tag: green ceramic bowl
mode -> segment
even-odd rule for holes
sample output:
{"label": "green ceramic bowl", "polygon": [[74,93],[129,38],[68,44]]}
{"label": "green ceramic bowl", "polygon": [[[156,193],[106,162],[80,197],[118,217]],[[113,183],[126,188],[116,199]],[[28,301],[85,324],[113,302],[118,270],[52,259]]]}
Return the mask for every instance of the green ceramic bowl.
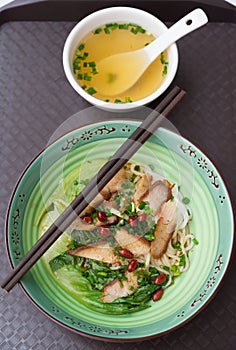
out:
{"label": "green ceramic bowl", "polygon": [[[166,290],[162,299],[147,309],[136,313],[124,315],[106,315],[89,309],[78,302],[71,296],[56,282],[43,258],[25,275],[20,284],[28,297],[38,308],[54,321],[80,334],[101,339],[105,338],[111,341],[135,341],[163,334],[180,326],[197,314],[216,292],[226,271],[231,256],[234,234],[232,209],[227,191],[220,175],[209,159],[196,147],[187,140],[167,129],[159,128],[155,135],[138,151],[134,158],[140,162],[153,165],[156,172],[160,173],[171,181],[179,184],[182,192],[185,196],[189,197],[193,216],[191,223],[191,230],[195,235],[199,243],[190,254],[190,269],[175,280],[175,284]],[[38,234],[37,219],[44,206],[45,202],[60,183],[62,178],[71,172],[76,166],[84,164],[85,160],[94,160],[100,158],[107,159],[124,140],[132,133],[139,123],[135,121],[107,121],[102,123],[97,123],[77,129],[65,135],[52,144],[37,157],[27,168],[17,184],[10,202],[6,228],[7,247],[11,264],[13,268],[37,240]],[[91,174],[99,169],[89,169]]]}

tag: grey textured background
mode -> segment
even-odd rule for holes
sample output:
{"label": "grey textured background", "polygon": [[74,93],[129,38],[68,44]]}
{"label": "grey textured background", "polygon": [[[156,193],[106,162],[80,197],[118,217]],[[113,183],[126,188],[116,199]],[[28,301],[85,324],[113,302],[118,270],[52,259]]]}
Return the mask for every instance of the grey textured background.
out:
{"label": "grey textured background", "polygon": [[[85,101],[76,94],[66,81],[62,67],[61,56],[64,42],[74,23],[64,22],[19,22],[4,24],[0,30],[0,162],[1,169],[0,178],[0,280],[4,278],[10,270],[4,243],[4,224],[7,207],[11,192],[19,176],[27,164],[46,144],[54,130],[68,117],[89,106]],[[213,161],[226,182],[235,208],[236,189],[235,180],[236,86],[235,80],[236,64],[236,50],[235,46],[236,24],[212,23],[179,41],[180,65],[175,83],[187,90],[187,96],[172,115],[171,120],[182,134],[202,149]],[[160,338],[132,344],[114,344],[89,339],[73,333],[54,323],[36,309],[17,286],[8,294],[0,291],[0,350],[23,349],[57,349],[100,349],[131,349],[136,350],[147,349],[202,349],[231,350],[236,348],[236,264],[234,259],[231,269],[217,295],[203,311],[186,325],[175,331]],[[93,120],[80,120],[80,124]]]}

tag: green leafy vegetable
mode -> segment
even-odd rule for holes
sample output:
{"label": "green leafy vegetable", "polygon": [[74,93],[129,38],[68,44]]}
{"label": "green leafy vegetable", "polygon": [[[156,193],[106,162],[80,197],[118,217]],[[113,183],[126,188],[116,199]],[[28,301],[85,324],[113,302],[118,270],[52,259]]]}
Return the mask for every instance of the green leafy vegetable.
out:
{"label": "green leafy vegetable", "polygon": [[[85,245],[97,242],[104,240],[104,239],[101,235],[100,236],[96,230],[92,231],[78,230],[73,230],[71,233],[71,240],[76,242],[78,247],[78,245]],[[112,236],[108,238],[107,237],[107,241],[111,243],[112,246],[114,241],[114,240]],[[96,213],[95,214],[96,216]]]}
{"label": "green leafy vegetable", "polygon": [[49,264],[52,271],[53,272],[54,272],[59,269],[60,269],[66,265],[75,265],[75,260],[74,256],[70,255],[66,252],[64,253],[59,255],[51,260],[50,260]]}
{"label": "green leafy vegetable", "polygon": [[113,303],[116,304],[116,303],[125,304],[129,304],[133,306],[135,305],[140,306],[150,307],[150,305],[145,305],[150,301],[152,293],[159,288],[157,285],[153,284],[149,284],[147,285],[141,286],[141,287],[137,289],[134,293],[126,297],[116,299]]}

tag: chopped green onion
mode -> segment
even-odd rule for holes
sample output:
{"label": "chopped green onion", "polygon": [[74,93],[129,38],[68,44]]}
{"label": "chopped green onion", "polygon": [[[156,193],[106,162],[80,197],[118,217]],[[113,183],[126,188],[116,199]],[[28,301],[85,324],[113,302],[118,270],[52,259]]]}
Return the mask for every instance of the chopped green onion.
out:
{"label": "chopped green onion", "polygon": [[153,233],[151,232],[149,232],[145,234],[144,237],[146,240],[150,242],[154,240],[155,237]]}
{"label": "chopped green onion", "polygon": [[78,47],[75,52],[75,56],[79,57],[80,55],[81,57],[81,52]]}
{"label": "chopped green onion", "polygon": [[111,28],[112,30],[117,29],[119,25],[117,24],[119,23],[113,23],[112,27]]}
{"label": "chopped green onion", "polygon": [[131,98],[129,97],[125,97],[125,102],[132,102]]}
{"label": "chopped green onion", "polygon": [[131,30],[132,33],[136,35],[138,32],[137,28],[132,27]]}
{"label": "chopped green onion", "polygon": [[103,29],[99,27],[100,28],[98,28],[92,33],[96,34],[99,34],[102,30]]}
{"label": "chopped green onion", "polygon": [[184,266],[185,264],[185,254],[182,254],[180,257],[179,266]]}
{"label": "chopped green onion", "polygon": [[84,73],[83,79],[87,81],[91,81],[92,77],[88,75],[87,71],[86,73]]}
{"label": "chopped green onion", "polygon": [[127,23],[123,24],[119,24],[118,28],[119,26],[119,29],[126,29],[127,30],[129,26],[129,24],[125,24]]}
{"label": "chopped green onion", "polygon": [[136,25],[132,25],[131,32],[134,34],[140,33],[144,34],[146,31],[145,29],[140,26]]}
{"label": "chopped green onion", "polygon": [[85,60],[88,56],[88,53],[86,52],[85,51],[83,55],[79,55],[78,54],[77,59],[81,60]]}
{"label": "chopped green onion", "polygon": [[139,26],[138,29],[139,32],[143,34],[147,31],[146,30]]}
{"label": "chopped green onion", "polygon": [[167,75],[168,65],[168,61],[166,61],[164,57],[164,53],[162,52],[160,56],[160,60],[164,67],[163,68],[162,75],[163,77]]}
{"label": "chopped green onion", "polygon": [[165,265],[163,265],[159,266],[166,271],[170,271],[170,268],[169,267]]}
{"label": "chopped green onion", "polygon": [[144,209],[145,207],[148,203],[145,201],[141,201],[138,207],[140,210]]}
{"label": "chopped green onion", "polygon": [[107,217],[110,217],[114,215],[110,210],[106,210],[105,213]]}
{"label": "chopped green onion", "polygon": [[162,72],[162,76],[165,77],[167,74],[167,65],[165,65]]}
{"label": "chopped green onion", "polygon": [[163,65],[165,64],[164,53],[162,52],[160,56],[160,60]]}
{"label": "chopped green onion", "polygon": [[139,171],[140,170],[140,166],[138,165],[137,164],[134,168],[135,171]]}
{"label": "chopped green onion", "polygon": [[78,50],[82,51],[85,47],[85,44],[83,43],[81,43],[78,48]]}
{"label": "chopped green onion", "polygon": [[98,72],[94,66],[92,69],[92,74],[94,75],[98,73]]}
{"label": "chopped green onion", "polygon": [[144,238],[149,241],[150,241],[154,240],[155,236],[154,233],[156,228],[156,224],[155,221],[153,225],[147,233],[145,233]]}
{"label": "chopped green onion", "polygon": [[197,239],[195,238],[193,238],[193,243],[196,245],[200,244],[199,243]]}
{"label": "chopped green onion", "polygon": [[179,276],[180,274],[179,268],[175,265],[173,265],[170,269],[171,273],[172,271],[173,276]]}
{"label": "chopped green onion", "polygon": [[105,26],[104,31],[106,34],[110,34],[110,32],[109,28],[106,27]]}
{"label": "chopped green onion", "polygon": [[87,90],[87,94],[88,93],[91,95],[95,94],[97,92],[93,87],[89,87]]}
{"label": "chopped green onion", "polygon": [[[107,30],[115,30],[115,29],[119,27],[118,23],[108,23],[107,25],[106,23],[104,30],[105,32],[105,28]],[[109,32],[109,33],[106,34],[110,34],[110,32],[110,31]]]}
{"label": "chopped green onion", "polygon": [[131,182],[135,182],[134,181],[136,177],[135,173],[134,175],[133,173],[130,179]]}
{"label": "chopped green onion", "polygon": [[154,267],[150,266],[149,269],[150,274],[151,272],[151,276],[152,278],[158,276],[156,275],[160,275],[159,274],[158,270]]}
{"label": "chopped green onion", "polygon": [[[128,204],[130,205],[127,205],[126,210],[127,212],[132,213],[132,204]],[[129,214],[128,213],[128,215],[129,215]]]}
{"label": "chopped green onion", "polygon": [[70,241],[67,247],[70,249],[75,250],[77,247],[77,245],[75,241]]}
{"label": "chopped green onion", "polygon": [[73,70],[75,74],[76,70],[80,70],[81,69],[79,63],[80,65],[80,63],[79,59],[75,59],[73,63]]}
{"label": "chopped green onion", "polygon": [[106,277],[107,275],[107,273],[103,271],[100,271],[96,273],[100,276],[102,276]]}
{"label": "chopped green onion", "polygon": [[181,250],[181,245],[180,241],[176,241],[178,242],[172,244],[172,246],[174,249]]}

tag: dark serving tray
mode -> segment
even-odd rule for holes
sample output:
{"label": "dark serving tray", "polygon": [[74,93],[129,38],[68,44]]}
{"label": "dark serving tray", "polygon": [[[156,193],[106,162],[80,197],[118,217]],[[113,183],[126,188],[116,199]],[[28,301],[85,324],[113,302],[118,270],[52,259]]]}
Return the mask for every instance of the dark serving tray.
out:
{"label": "dark serving tray", "polygon": [[[75,23],[88,14],[98,9],[115,5],[133,6],[149,11],[169,24],[194,8],[201,7],[207,12],[210,21],[208,25],[182,39],[178,44],[180,59],[179,69],[173,85],[177,84],[187,91],[187,96],[171,116],[171,120],[180,133],[202,149],[214,163],[223,177],[229,190],[234,209],[236,208],[236,189],[235,182],[236,164],[235,160],[236,148],[236,85],[235,81],[236,65],[236,12],[234,7],[222,1],[106,1],[75,1],[22,1],[18,0],[0,10],[0,139],[0,164],[1,168],[0,183],[0,281],[4,278],[10,270],[4,243],[4,227],[5,215],[12,190],[20,174],[28,163],[47,143],[51,135],[68,117],[90,105],[76,94],[67,81],[63,72],[61,56],[65,39]],[[232,350],[236,348],[236,265],[235,258],[222,286],[217,295],[204,310],[186,325],[160,338],[129,344],[117,344],[103,343],[76,335],[49,320],[42,314],[24,297],[20,288],[16,287],[8,294],[0,292],[0,350],[19,349],[100,349],[144,349],[207,349]],[[78,120],[78,126],[94,121],[94,117],[84,120]]]}

